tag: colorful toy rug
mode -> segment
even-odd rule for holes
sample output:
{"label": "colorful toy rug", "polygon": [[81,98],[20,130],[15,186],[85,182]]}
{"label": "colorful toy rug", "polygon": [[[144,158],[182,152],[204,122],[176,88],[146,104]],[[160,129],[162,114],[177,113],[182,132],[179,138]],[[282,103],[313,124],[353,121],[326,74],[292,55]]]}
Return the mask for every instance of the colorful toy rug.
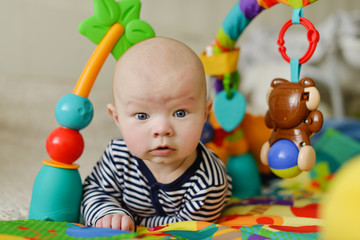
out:
{"label": "colorful toy rug", "polygon": [[137,233],[126,232],[118,230],[88,227],[77,224],[62,222],[57,222],[34,220],[26,220],[6,221],[0,222],[0,239],[5,240],[12,240],[29,239],[33,240],[56,239],[67,239],[71,240],[84,239],[102,240],[113,239],[192,239],[196,240],[205,239],[237,239],[252,240],[275,239],[320,239],[319,227],[322,225],[322,220],[318,218],[317,213],[319,199],[317,193],[302,189],[296,188],[296,190],[292,189],[297,183],[291,182],[281,181],[281,185],[272,190],[275,195],[244,199],[243,200],[235,199],[231,200],[217,223],[213,223],[198,221],[189,221],[169,224],[152,228],[138,227]]}

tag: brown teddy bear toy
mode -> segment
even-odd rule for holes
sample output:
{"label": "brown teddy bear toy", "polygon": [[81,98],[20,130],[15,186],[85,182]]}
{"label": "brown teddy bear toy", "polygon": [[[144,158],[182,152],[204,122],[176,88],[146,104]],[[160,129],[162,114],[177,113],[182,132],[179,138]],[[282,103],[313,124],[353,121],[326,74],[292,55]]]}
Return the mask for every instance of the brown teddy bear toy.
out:
{"label": "brown teddy bear toy", "polygon": [[298,168],[302,171],[309,171],[314,167],[316,158],[314,150],[310,144],[310,138],[314,132],[319,132],[323,124],[323,117],[321,112],[316,110],[320,102],[320,95],[313,80],[309,78],[303,78],[297,83],[290,82],[284,79],[277,78],[272,81],[267,97],[269,108],[265,117],[265,122],[268,128],[273,129],[272,133],[268,142],[264,143],[261,152],[261,160],[265,165],[269,165],[268,154],[271,147],[275,142],[281,139],[287,139],[294,143],[299,151],[297,162]]}

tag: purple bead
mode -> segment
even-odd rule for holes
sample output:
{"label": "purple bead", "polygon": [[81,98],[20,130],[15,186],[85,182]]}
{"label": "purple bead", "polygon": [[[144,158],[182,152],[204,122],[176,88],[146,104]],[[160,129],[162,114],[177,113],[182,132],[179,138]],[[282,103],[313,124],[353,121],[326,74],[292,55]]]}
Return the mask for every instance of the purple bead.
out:
{"label": "purple bead", "polygon": [[214,86],[215,92],[218,93],[224,89],[222,80],[217,79],[216,81],[215,79]]}
{"label": "purple bead", "polygon": [[258,4],[257,0],[241,0],[240,3],[240,8],[245,17],[251,20],[259,14],[264,8],[262,7]]}

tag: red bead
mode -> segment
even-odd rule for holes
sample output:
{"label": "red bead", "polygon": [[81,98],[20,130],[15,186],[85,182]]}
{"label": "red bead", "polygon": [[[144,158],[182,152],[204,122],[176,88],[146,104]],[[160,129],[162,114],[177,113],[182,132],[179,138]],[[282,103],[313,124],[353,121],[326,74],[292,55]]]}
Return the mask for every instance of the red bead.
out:
{"label": "red bead", "polygon": [[54,161],[70,164],[77,160],[81,155],[83,151],[84,147],[84,141],[82,136],[79,131],[62,127],[58,127],[51,132],[48,137],[46,141],[46,148],[49,155]]}

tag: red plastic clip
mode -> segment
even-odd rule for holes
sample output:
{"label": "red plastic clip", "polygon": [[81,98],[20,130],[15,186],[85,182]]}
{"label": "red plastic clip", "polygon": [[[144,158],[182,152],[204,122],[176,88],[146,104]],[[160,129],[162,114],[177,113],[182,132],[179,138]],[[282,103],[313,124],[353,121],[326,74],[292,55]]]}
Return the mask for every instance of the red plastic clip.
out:
{"label": "red plastic clip", "polygon": [[[308,30],[307,34],[307,38],[309,43],[309,46],[305,54],[302,58],[299,59],[299,64],[302,64],[306,62],[310,59],[313,54],[315,50],[320,37],[318,32],[315,28],[313,24],[307,19],[302,17],[300,17],[300,24],[302,25]],[[279,46],[279,50],[283,58],[289,63],[290,63],[290,59],[286,53],[286,48],[284,45],[285,41],[284,40],[284,35],[287,29],[292,25],[293,25],[292,21],[290,18],[284,25],[280,31],[278,40],[277,42]]]}

